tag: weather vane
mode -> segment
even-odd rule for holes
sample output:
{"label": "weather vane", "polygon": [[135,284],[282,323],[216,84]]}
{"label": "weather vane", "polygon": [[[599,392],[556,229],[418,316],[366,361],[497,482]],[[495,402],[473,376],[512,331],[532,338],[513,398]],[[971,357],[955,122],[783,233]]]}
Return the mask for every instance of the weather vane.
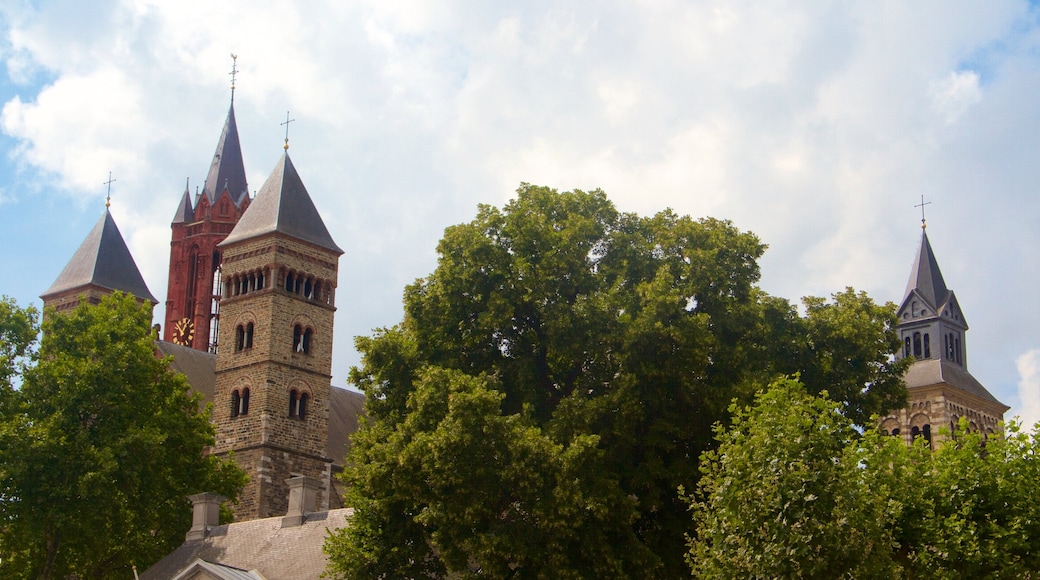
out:
{"label": "weather vane", "polygon": [[280,124],[286,127],[285,137],[284,148],[287,151],[289,147],[289,140],[288,136],[289,130],[289,123],[296,121],[289,118],[289,111],[287,111],[286,116],[286,121]]}
{"label": "weather vane", "polygon": [[921,207],[921,219],[922,229],[926,229],[925,210],[925,206],[931,204],[931,202],[925,202],[923,194],[921,196],[921,203],[914,206],[915,207]]}
{"label": "weather vane", "polygon": [[235,84],[237,73],[238,72],[237,65],[237,55],[233,53],[229,54],[233,60],[233,65],[231,71],[229,75],[231,78],[231,97],[232,103],[234,98]]}
{"label": "weather vane", "polygon": [[107,185],[108,190],[106,196],[106,208],[109,208],[111,204],[110,202],[111,198],[111,184],[117,180],[112,178],[112,174],[110,170],[109,175],[109,180],[102,184]]}

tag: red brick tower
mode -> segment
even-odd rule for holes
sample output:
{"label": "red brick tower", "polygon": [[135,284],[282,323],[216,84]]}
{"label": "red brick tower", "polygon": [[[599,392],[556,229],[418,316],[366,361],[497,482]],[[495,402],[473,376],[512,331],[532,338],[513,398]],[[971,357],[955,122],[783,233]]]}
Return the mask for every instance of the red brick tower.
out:
{"label": "red brick tower", "polygon": [[221,134],[203,190],[195,196],[194,208],[190,193],[186,188],[171,225],[172,235],[165,322],[163,339],[205,351],[216,352],[217,346],[221,276],[221,255],[217,246],[233,229],[250,203],[232,99],[225,125]]}

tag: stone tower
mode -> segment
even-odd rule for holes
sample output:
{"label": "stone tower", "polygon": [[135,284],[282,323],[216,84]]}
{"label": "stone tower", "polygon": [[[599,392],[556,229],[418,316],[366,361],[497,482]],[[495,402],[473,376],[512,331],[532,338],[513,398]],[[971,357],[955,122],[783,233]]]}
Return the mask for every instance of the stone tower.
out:
{"label": "stone tower", "polygon": [[1009,407],[999,401],[976,379],[968,372],[966,335],[968,325],[954,293],[947,288],[925,231],[922,231],[921,243],[912,268],[909,281],[897,314],[902,345],[898,358],[913,357],[914,361],[905,378],[909,392],[909,406],[884,418],[880,426],[888,433],[902,435],[909,443],[919,435],[931,443],[938,442],[940,428],[954,429],[962,417],[967,419],[972,430],[995,432]]}
{"label": "stone tower", "polygon": [[135,296],[139,302],[147,302],[154,306],[158,302],[150,292],[114,220],[106,207],[104,214],[87,236],[50,288],[41,295],[45,309],[51,308],[57,313],[77,307],[81,295],[91,304],[98,304],[102,297],[114,291],[121,291]]}
{"label": "stone tower", "polygon": [[232,230],[250,203],[235,115],[232,101],[202,192],[195,196],[194,205],[187,186],[171,223],[172,235],[164,332],[163,339],[200,350],[217,351],[221,275],[221,256],[218,246]]}
{"label": "stone tower", "polygon": [[236,509],[237,520],[285,515],[289,492],[286,480],[299,474],[321,481],[317,501],[321,509],[339,507],[340,499],[332,490],[332,462],[327,451],[335,288],[337,283],[338,259],[343,252],[332,239],[290,159],[286,152],[234,229],[217,247],[222,256],[223,289],[213,417],[218,430],[214,452],[221,455],[233,450],[236,461],[249,472],[251,478]]}

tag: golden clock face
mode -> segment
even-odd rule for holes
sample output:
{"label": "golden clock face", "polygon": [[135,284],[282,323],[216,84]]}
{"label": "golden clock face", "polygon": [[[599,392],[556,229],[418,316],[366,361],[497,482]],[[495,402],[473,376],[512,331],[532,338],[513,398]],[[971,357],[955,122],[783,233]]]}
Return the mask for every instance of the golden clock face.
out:
{"label": "golden clock face", "polygon": [[174,343],[186,346],[190,346],[192,343],[194,335],[194,326],[192,320],[188,318],[183,318],[174,324],[174,327],[172,339]]}

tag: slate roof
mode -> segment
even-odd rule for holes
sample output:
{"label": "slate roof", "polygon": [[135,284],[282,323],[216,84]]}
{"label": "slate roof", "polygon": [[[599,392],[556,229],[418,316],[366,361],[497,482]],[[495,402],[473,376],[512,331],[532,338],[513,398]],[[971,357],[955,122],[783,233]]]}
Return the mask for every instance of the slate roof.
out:
{"label": "slate roof", "polygon": [[923,231],[919,250],[913,265],[910,276],[904,296],[904,301],[915,289],[923,299],[929,302],[929,306],[934,310],[938,310],[947,300],[949,292],[937,263],[926,233]]}
{"label": "slate roof", "polygon": [[965,369],[953,362],[943,359],[926,359],[915,361],[905,375],[905,379],[908,389],[923,388],[945,383],[964,391],[987,402],[995,403],[1004,407],[1005,411],[1009,408],[998,400],[976,379]]}
{"label": "slate roof", "polygon": [[172,223],[190,223],[194,221],[194,213],[188,189],[186,189],[184,193],[175,213]]}
{"label": "slate roof", "polygon": [[[234,523],[213,528],[205,539],[186,542],[140,575],[141,580],[162,580],[173,578],[200,560],[213,564],[219,564],[227,569],[252,570],[268,580],[299,580],[318,579],[326,567],[327,558],[321,549],[328,531],[344,527],[353,513],[352,507],[333,510],[308,514],[302,525],[282,528],[282,516]],[[256,578],[256,576],[244,576],[241,578]]]}
{"label": "slate roof", "polygon": [[223,246],[270,233],[279,233],[308,242],[340,254],[344,253],[334,242],[289,157],[286,151],[231,233],[218,245]]}
{"label": "slate roof", "polygon": [[[342,388],[332,387],[330,391],[328,428],[327,455],[338,467],[343,465],[350,435],[359,429],[359,418],[363,413],[364,395]],[[203,395],[205,404],[213,401],[215,386],[216,355],[166,341],[156,341],[156,346],[163,356],[172,356],[171,368],[185,375],[193,389]]]}
{"label": "slate roof", "polygon": [[234,567],[220,564],[210,563],[198,558],[197,560],[172,578],[172,580],[191,580],[210,579],[210,578],[222,580],[265,580],[264,577],[255,571],[249,571]]}
{"label": "slate roof", "polygon": [[131,294],[141,299],[154,303],[159,303],[149,290],[110,212],[106,209],[105,213],[90,232],[52,285],[41,297],[45,299],[62,292],[92,285],[111,290],[116,290]]}
{"label": "slate roof", "polygon": [[185,375],[192,389],[202,394],[206,402],[212,402],[215,386],[216,355],[208,352],[198,350],[171,342],[159,340],[156,344],[157,349],[165,356],[172,356],[171,368]]}
{"label": "slate roof", "polygon": [[248,188],[234,110],[232,101],[226,121],[218,142],[212,163],[204,185],[204,193],[209,197],[209,202],[213,204],[225,188],[229,191],[232,200],[238,207],[244,198],[248,196]]}

